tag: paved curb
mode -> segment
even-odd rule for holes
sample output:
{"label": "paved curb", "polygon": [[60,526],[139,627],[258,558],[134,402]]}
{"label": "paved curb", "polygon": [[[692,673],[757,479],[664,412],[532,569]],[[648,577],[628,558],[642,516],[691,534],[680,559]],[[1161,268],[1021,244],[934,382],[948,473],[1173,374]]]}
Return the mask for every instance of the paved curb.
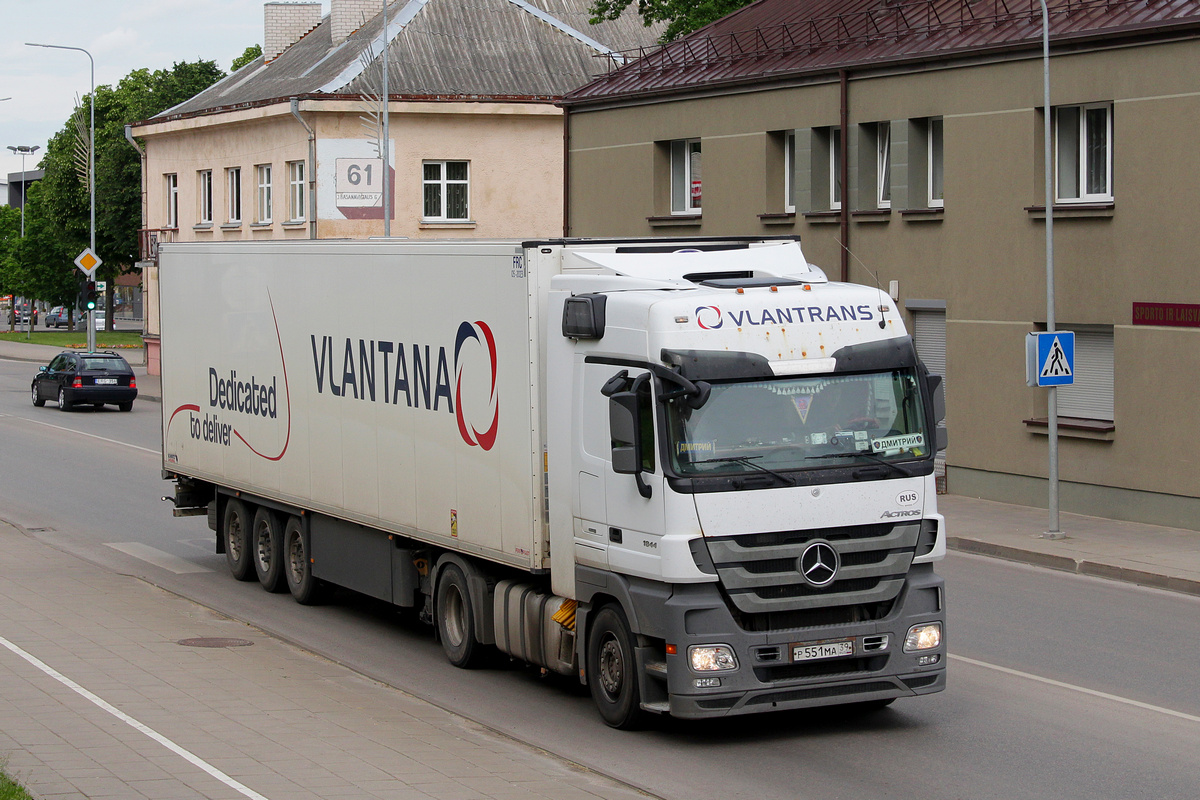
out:
{"label": "paved curb", "polygon": [[1156,588],[1200,597],[1200,581],[1164,575],[1088,560],[1035,552],[999,544],[961,537],[947,537],[947,547],[954,550],[1008,560],[1056,570]]}

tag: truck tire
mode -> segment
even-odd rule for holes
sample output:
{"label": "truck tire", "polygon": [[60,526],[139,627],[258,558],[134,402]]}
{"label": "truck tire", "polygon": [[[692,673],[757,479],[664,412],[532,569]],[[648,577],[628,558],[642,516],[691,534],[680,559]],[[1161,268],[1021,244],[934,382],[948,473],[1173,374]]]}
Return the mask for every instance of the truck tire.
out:
{"label": "truck tire", "polygon": [[467,669],[476,667],[481,662],[484,648],[475,638],[475,614],[466,577],[458,565],[451,563],[442,569],[438,583],[435,601],[435,610],[438,635],[448,660],[456,667]]}
{"label": "truck tire", "polygon": [[260,583],[267,592],[278,592],[284,590],[283,563],[283,527],[275,513],[264,507],[260,507],[255,513],[251,535],[252,552],[255,572]]}
{"label": "truck tire", "polygon": [[240,500],[232,498],[226,501],[221,530],[227,563],[234,578],[240,581],[252,580],[255,576],[252,557],[251,539],[250,535],[252,523],[246,504]]}
{"label": "truck tire", "polygon": [[323,588],[321,582],[313,576],[309,541],[299,517],[290,516],[284,529],[283,542],[282,565],[287,586],[294,599],[302,605],[314,605],[320,602]]}
{"label": "truck tire", "polygon": [[623,612],[615,604],[602,607],[589,624],[587,646],[587,681],[593,700],[606,724],[616,729],[629,730],[639,728],[645,717],[640,706],[640,694],[633,637]]}

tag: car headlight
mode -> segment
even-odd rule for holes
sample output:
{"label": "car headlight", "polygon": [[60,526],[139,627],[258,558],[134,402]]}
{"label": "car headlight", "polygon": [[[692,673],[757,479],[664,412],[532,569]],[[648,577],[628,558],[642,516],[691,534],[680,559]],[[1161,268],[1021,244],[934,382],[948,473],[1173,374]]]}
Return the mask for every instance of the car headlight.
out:
{"label": "car headlight", "polygon": [[689,660],[692,669],[696,671],[723,671],[734,670],[738,668],[738,662],[731,647],[724,645],[699,645],[689,647]]}
{"label": "car headlight", "polygon": [[940,621],[926,624],[916,625],[910,628],[906,636],[903,648],[904,652],[912,652],[933,649],[939,647],[942,641],[942,630]]}

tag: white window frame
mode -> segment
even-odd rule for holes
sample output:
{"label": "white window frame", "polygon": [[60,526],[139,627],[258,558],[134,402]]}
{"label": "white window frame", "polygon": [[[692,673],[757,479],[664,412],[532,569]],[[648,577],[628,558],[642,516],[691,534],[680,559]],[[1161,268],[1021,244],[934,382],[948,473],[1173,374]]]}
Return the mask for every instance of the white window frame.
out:
{"label": "white window frame", "polygon": [[[471,218],[471,194],[470,187],[471,165],[469,160],[461,159],[433,160],[428,158],[422,162],[422,221],[440,223],[440,222],[455,223],[469,222]],[[449,190],[450,186],[464,186],[466,193],[465,214],[461,217],[452,217],[448,216],[449,206]],[[439,193],[439,213],[435,215],[425,215],[425,191],[427,186],[437,186]],[[463,179],[449,179],[448,174],[449,164],[463,164],[467,171],[467,177]],[[425,168],[429,165],[439,165],[439,177],[435,179],[425,179]]]}
{"label": "white window frame", "polygon": [[198,174],[199,203],[198,214],[198,222],[203,225],[211,225],[213,221],[213,181],[212,170],[200,170]]}
{"label": "white window frame", "polygon": [[[1113,104],[1105,102],[1054,107],[1053,114],[1055,201],[1059,203],[1089,203],[1113,201],[1112,181],[1113,165]],[[1087,150],[1089,140],[1097,131],[1097,126],[1091,122],[1089,112],[1104,111],[1103,127],[1099,132],[1103,135],[1104,183],[1102,191],[1092,191],[1088,189],[1089,161]],[[1064,170],[1072,165],[1076,191],[1064,195],[1062,180]],[[1065,112],[1074,112],[1078,119],[1069,127],[1059,123]]]}
{"label": "white window frame", "polygon": [[930,117],[927,124],[927,202],[929,208],[944,208],[944,122],[942,117]]}
{"label": "white window frame", "polygon": [[697,138],[670,141],[671,215],[695,216],[702,213],[702,153],[701,140]]}
{"label": "white window frame", "polygon": [[166,191],[166,228],[173,229],[178,229],[178,212],[179,208],[178,203],[178,175],[173,173],[165,175]]}
{"label": "white window frame", "polygon": [[794,180],[796,140],[796,130],[785,131],[784,144],[784,204],[786,213],[796,213]]}
{"label": "white window frame", "polygon": [[226,168],[227,202],[227,221],[231,224],[240,224],[242,220],[242,190],[241,167]]}
{"label": "white window frame", "polygon": [[891,123],[886,121],[877,124],[876,139],[876,208],[881,209],[891,209],[890,165]]}
{"label": "white window frame", "polygon": [[307,217],[307,205],[306,201],[307,187],[305,177],[305,160],[288,162],[289,188],[289,220],[295,222],[304,221]]}
{"label": "white window frame", "polygon": [[256,178],[256,224],[269,224],[273,221],[272,214],[272,164],[261,164],[255,166]]}

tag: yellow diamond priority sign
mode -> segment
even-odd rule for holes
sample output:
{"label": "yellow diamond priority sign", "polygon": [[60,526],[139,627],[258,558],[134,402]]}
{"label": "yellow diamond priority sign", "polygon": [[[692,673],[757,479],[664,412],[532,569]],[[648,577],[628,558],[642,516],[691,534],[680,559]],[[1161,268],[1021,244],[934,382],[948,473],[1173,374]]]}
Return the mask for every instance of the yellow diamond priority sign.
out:
{"label": "yellow diamond priority sign", "polygon": [[89,278],[94,277],[95,271],[103,262],[90,248],[85,248],[74,261],[75,265]]}

